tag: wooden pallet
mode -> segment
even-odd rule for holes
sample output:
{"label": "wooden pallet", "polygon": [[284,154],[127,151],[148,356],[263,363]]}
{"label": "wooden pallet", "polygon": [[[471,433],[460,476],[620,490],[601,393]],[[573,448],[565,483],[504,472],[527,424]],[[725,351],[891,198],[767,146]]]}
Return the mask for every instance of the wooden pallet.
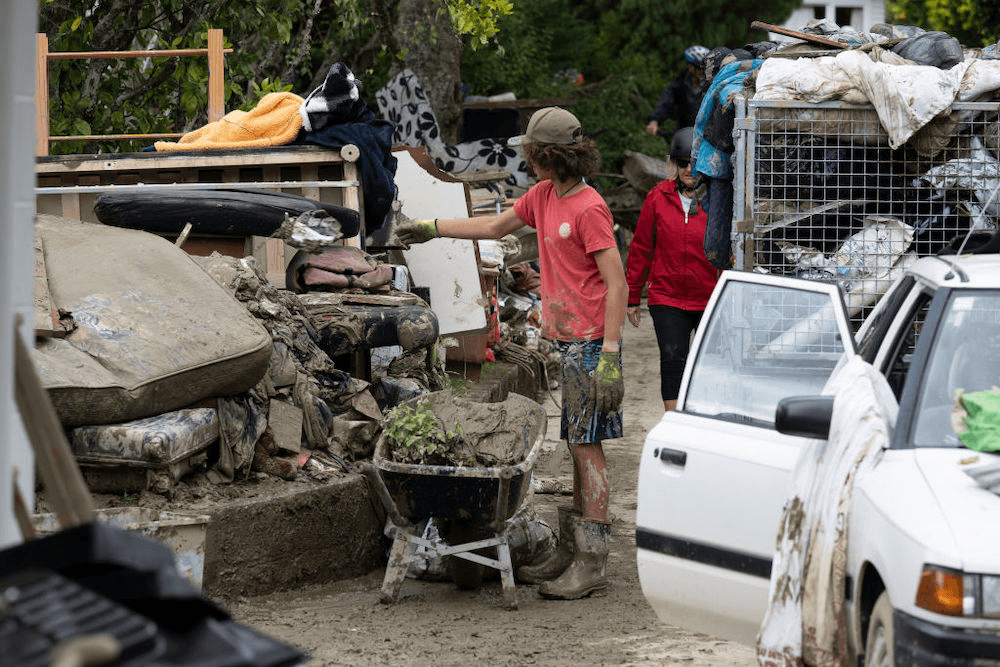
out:
{"label": "wooden pallet", "polygon": [[[338,151],[315,146],[294,145],[258,149],[204,150],[60,156],[41,156],[36,159],[36,212],[98,223],[93,207],[98,194],[119,189],[191,187],[197,188],[238,187],[260,188],[289,193],[358,210],[362,212],[362,226],[360,236],[344,241],[349,245],[361,246],[364,230],[360,175],[356,163],[359,153],[355,146],[348,145]],[[206,255],[214,250],[229,256],[253,255],[275,283],[283,287],[285,267],[295,251],[278,239],[255,237],[214,237],[193,235],[184,242],[184,249],[191,254]]]}

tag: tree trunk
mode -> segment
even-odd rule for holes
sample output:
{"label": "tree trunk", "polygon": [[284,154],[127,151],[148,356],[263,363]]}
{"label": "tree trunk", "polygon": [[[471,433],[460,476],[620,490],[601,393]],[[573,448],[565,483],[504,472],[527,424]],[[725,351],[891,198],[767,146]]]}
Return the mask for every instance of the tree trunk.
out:
{"label": "tree trunk", "polygon": [[420,80],[436,117],[443,141],[449,145],[457,143],[459,122],[461,118],[461,55],[463,46],[460,38],[455,34],[447,10],[439,0],[401,0],[398,6],[397,21],[392,31],[396,42],[405,55],[403,66],[412,70]]}

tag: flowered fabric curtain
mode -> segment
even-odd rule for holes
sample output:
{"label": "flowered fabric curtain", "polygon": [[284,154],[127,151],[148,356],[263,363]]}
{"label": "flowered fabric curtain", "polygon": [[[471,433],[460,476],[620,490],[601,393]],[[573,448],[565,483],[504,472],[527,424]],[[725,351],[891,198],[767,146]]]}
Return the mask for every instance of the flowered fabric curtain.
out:
{"label": "flowered fabric curtain", "polygon": [[453,145],[446,145],[441,136],[436,118],[419,80],[411,70],[407,69],[401,72],[376,93],[376,100],[382,116],[395,124],[392,144],[425,148],[437,167],[443,171],[457,176],[487,169],[505,169],[511,173],[505,182],[507,186],[529,187],[537,181],[529,175],[520,147],[508,146],[505,138],[477,140]]}

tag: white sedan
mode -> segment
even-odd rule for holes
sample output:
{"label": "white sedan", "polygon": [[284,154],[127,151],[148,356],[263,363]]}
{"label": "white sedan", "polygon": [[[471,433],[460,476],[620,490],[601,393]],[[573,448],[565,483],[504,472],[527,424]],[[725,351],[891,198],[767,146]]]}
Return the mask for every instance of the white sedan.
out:
{"label": "white sedan", "polygon": [[[693,341],[676,411],[667,413],[646,437],[640,464],[636,535],[638,567],[643,594],[666,623],[757,646],[762,664],[779,664],[781,648],[792,655],[824,650],[849,664],[1000,665],[1000,455],[968,449],[956,429],[956,389],[974,394],[1000,385],[1000,255],[925,258],[915,261],[892,286],[854,336],[840,290],[833,284],[747,272],[724,272]],[[848,373],[861,367],[876,379],[867,395]],[[999,481],[991,488],[991,469]]]}

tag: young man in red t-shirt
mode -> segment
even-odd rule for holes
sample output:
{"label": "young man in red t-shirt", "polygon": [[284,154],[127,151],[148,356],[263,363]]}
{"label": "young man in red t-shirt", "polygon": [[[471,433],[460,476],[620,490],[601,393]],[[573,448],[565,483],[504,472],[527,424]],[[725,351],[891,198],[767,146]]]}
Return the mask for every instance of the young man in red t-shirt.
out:
{"label": "young man in red t-shirt", "polygon": [[527,225],[537,230],[540,263],[543,335],[556,342],[562,357],[562,413],[560,437],[567,441],[574,464],[574,505],[559,508],[560,546],[544,562],[518,568],[518,580],[540,584],[539,593],[550,598],[577,599],[605,589],[610,521],[608,514],[609,489],[602,441],[623,436],[621,406],[624,390],[621,368],[621,336],[627,301],[627,285],[614,233],[611,212],[601,196],[583,180],[597,171],[602,158],[592,139],[583,136],[577,117],[560,107],[547,107],[533,113],[525,134],[508,140],[511,145],[524,145],[525,160],[540,180],[508,210],[495,217],[413,221],[397,228],[397,236],[404,245],[426,241],[437,236],[470,239],[497,239]]}

